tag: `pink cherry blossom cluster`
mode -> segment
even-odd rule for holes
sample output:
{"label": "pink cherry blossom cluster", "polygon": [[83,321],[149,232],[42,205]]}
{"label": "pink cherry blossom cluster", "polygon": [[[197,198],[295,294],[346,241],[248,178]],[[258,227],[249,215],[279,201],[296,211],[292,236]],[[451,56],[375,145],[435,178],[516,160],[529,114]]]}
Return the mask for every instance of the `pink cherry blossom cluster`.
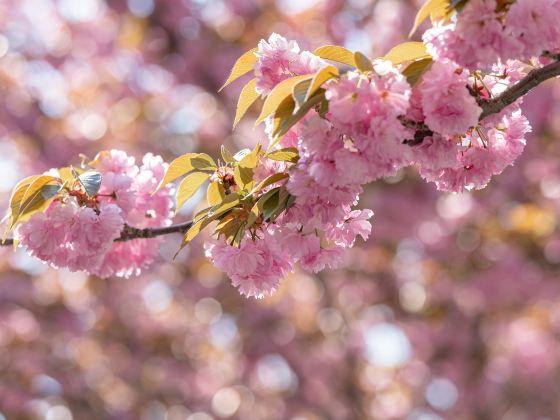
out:
{"label": "pink cherry blossom cluster", "polygon": [[56,268],[65,267],[73,271],[84,271],[103,277],[115,276],[126,277],[139,274],[142,270],[152,263],[157,255],[161,238],[139,239],[123,242],[114,242],[120,235],[125,224],[139,228],[167,226],[171,223],[173,201],[172,197],[173,191],[169,186],[152,195],[152,193],[163,176],[167,166],[159,155],[146,154],[140,166],[136,165],[134,159],[122,151],[113,150],[103,153],[91,163],[91,167],[102,174],[101,188],[95,198],[93,206],[80,205],[76,197],[69,195],[56,198],[44,213],[36,213],[26,222],[19,225],[16,234],[20,243],[32,255]]}
{"label": "pink cherry blossom cluster", "polygon": [[[467,77],[468,71],[447,60],[434,63],[414,90],[413,109],[408,114],[411,118],[423,116],[422,120],[435,132],[433,136],[425,138],[421,144],[412,147],[414,162],[419,165],[421,177],[430,182],[434,182],[439,190],[455,192],[460,192],[466,189],[479,189],[485,187],[493,175],[498,175],[518,158],[525,146],[525,135],[532,130],[527,120],[521,113],[519,104],[511,105],[499,114],[488,117],[478,123],[479,116],[482,111],[465,86],[471,85]],[[504,88],[517,80],[524,71],[515,63],[508,63],[509,66],[494,66],[494,74],[506,76],[487,75],[481,78],[480,89],[476,91],[483,99],[499,94]]]}
{"label": "pink cherry blossom cluster", "polygon": [[267,95],[277,84],[286,79],[295,75],[307,74],[315,72],[325,65],[325,61],[308,51],[302,51],[296,41],[289,41],[274,32],[267,40],[261,40],[255,53],[258,58],[257,64],[255,68],[255,73],[257,77],[256,89],[260,94]]}
{"label": "pink cherry blossom cluster", "polygon": [[[295,199],[293,205],[273,223],[263,224],[257,236],[247,233],[239,248],[229,245],[223,240],[216,240],[206,244],[206,254],[218,268],[226,272],[242,293],[248,296],[261,297],[276,290],[280,279],[293,269],[298,261],[304,270],[316,272],[328,267],[337,267],[342,260],[343,250],[353,245],[357,236],[367,239],[371,230],[372,210],[353,210],[364,185],[376,179],[393,175],[403,167],[417,164],[423,177],[442,190],[458,192],[468,189],[485,187],[492,175],[499,174],[519,156],[525,145],[524,135],[531,129],[517,104],[479,123],[482,111],[475,96],[486,98],[496,94],[523,75],[523,67],[514,63],[494,68],[494,76],[478,76],[447,59],[435,61],[414,89],[396,68],[384,69],[383,73],[351,71],[327,83],[325,96],[329,106],[327,114],[309,113],[280,140],[276,148],[297,147],[299,161],[290,167],[273,161],[263,161],[257,169],[263,179],[271,173],[289,171],[290,175],[285,187]],[[257,55],[257,86],[267,86],[262,92],[269,91],[284,78],[309,72],[309,67],[292,65],[300,62],[298,44],[273,34],[268,41],[261,41]],[[414,122],[426,124],[434,133],[415,146],[406,141],[414,136],[414,130],[402,123],[403,116]],[[269,117],[266,128],[271,142],[273,122]],[[321,64],[320,58],[311,58],[309,62]]]}
{"label": "pink cherry blossom cluster", "polygon": [[436,59],[448,58],[472,70],[490,67],[499,61],[505,61],[509,59],[528,59],[539,55],[545,50],[557,50],[560,46],[560,0],[517,0],[510,5],[511,2],[488,0],[470,0],[452,23],[444,24],[439,23],[425,32],[423,38],[432,56]]}
{"label": "pink cherry blossom cluster", "polygon": [[[357,201],[358,194],[361,190],[359,184],[340,185],[330,191],[305,173],[304,165],[293,165],[264,158],[256,171],[256,181],[273,173],[284,172],[290,165],[291,175],[286,188],[296,196],[295,204],[272,223],[263,223],[256,237],[247,232],[239,247],[233,246],[220,239],[210,241],[205,244],[206,256],[221,270],[227,273],[233,283],[243,295],[260,298],[272,293],[278,288],[280,280],[293,271],[298,261],[304,270],[318,272],[328,267],[335,268],[342,262],[343,250],[353,245],[357,236],[368,239],[372,226],[368,220],[373,214],[370,210],[351,210],[352,205]],[[322,120],[316,121],[312,118],[302,124],[302,129],[314,130]],[[319,142],[325,141],[324,133],[317,129],[314,139]],[[300,142],[305,141],[306,137],[300,136]],[[299,194],[295,194],[298,188],[302,189]]]}

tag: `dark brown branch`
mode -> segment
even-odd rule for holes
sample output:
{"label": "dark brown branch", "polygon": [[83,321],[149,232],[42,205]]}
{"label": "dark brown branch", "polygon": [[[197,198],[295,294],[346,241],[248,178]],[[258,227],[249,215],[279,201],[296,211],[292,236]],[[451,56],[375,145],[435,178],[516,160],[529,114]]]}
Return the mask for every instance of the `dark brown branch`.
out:
{"label": "dark brown branch", "polygon": [[165,227],[155,228],[145,228],[141,229],[125,225],[122,232],[120,237],[115,240],[121,242],[136,239],[144,239],[151,238],[172,233],[184,233],[192,226],[193,222],[190,221],[185,222]]}
{"label": "dark brown branch", "polygon": [[[543,56],[557,60],[556,62],[547,65],[541,68],[535,69],[528,73],[525,77],[498,96],[494,98],[479,101],[479,104],[483,110],[478,120],[481,121],[489,116],[500,112],[528,93],[528,92],[547,80],[560,76],[560,54],[555,54],[544,52]],[[405,140],[405,144],[414,145],[420,144],[424,138],[435,134],[425,124],[416,122],[401,118],[401,122],[406,127],[415,129],[414,139]]]}
{"label": "dark brown branch", "polygon": [[543,67],[533,70],[517,83],[509,88],[500,95],[494,98],[488,100],[482,103],[483,112],[480,116],[479,120],[482,120],[490,115],[500,112],[508,106],[512,104],[531,90],[547,80],[560,76],[560,61],[558,61]]}

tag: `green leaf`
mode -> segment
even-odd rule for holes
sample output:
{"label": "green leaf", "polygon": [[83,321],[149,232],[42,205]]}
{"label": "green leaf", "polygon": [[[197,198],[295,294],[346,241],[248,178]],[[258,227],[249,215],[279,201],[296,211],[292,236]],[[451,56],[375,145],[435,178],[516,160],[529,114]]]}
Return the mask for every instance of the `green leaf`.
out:
{"label": "green leaf", "polygon": [[425,46],[423,42],[406,42],[398,45],[391,49],[388,54],[384,55],[384,60],[391,61],[394,66],[398,65],[408,61],[415,61],[420,59],[431,58],[427,51]]}
{"label": "green leaf", "polygon": [[285,188],[281,188],[279,191],[279,197],[278,204],[276,208],[270,217],[270,220],[273,221],[284,211],[291,206],[295,200],[295,197],[289,194],[288,190]]}
{"label": "green leaf", "polygon": [[401,73],[406,77],[409,84],[414,87],[423,74],[428,70],[433,62],[432,58],[425,58],[427,59],[422,59],[414,62],[407,66]]}
{"label": "green leaf", "polygon": [[299,154],[298,149],[294,147],[289,147],[291,148],[286,148],[273,151],[267,154],[266,157],[273,160],[280,161],[284,161],[293,163],[297,163],[299,159]]}
{"label": "green leaf", "polygon": [[369,72],[373,71],[373,65],[370,59],[360,52],[355,52],[354,55],[354,59],[356,64],[356,68],[362,72]]}
{"label": "green leaf", "polygon": [[354,54],[349,50],[345,48],[337,46],[327,45],[317,48],[314,52],[314,54],[324,59],[342,63],[351,66],[355,67]]}
{"label": "green leaf", "polygon": [[311,79],[313,75],[307,74],[308,75],[303,75],[292,77],[281,82],[273,89],[267,97],[260,114],[255,123],[257,125],[264,121],[267,117],[275,112],[283,101],[292,94],[292,91],[295,85],[303,80]]}
{"label": "green leaf", "polygon": [[257,61],[257,58],[255,54],[258,48],[253,48],[245,53],[240,57],[236,61],[225,83],[219,90],[220,91],[233,82],[253,69]]}
{"label": "green leaf", "polygon": [[319,115],[323,118],[325,118],[327,113],[328,113],[329,107],[329,102],[326,100],[322,100],[320,103],[318,111]]}
{"label": "green leaf", "polygon": [[263,203],[262,208],[262,214],[265,221],[270,219],[274,214],[275,213],[279,203],[279,190],[273,194]]}
{"label": "green leaf", "polygon": [[260,95],[255,89],[256,85],[256,79],[252,79],[251,81],[244,86],[239,96],[236,110],[236,114],[234,119],[233,128],[235,128],[241,119],[254,102],[258,99]]}
{"label": "green leaf", "polygon": [[78,176],[77,180],[79,181],[84,188],[88,197],[92,197],[96,195],[99,191],[101,186],[102,181],[102,177],[101,173],[93,171],[88,171]]}
{"label": "green leaf", "polygon": [[257,220],[259,216],[263,213],[264,206],[269,199],[273,196],[277,194],[280,189],[279,187],[272,189],[261,196],[253,206],[249,214],[246,227],[249,228],[253,226]]}
{"label": "green leaf", "polygon": [[176,208],[179,209],[185,204],[208,179],[210,176],[210,174],[201,172],[193,172],[185,177],[180,184],[177,190],[176,199]]}

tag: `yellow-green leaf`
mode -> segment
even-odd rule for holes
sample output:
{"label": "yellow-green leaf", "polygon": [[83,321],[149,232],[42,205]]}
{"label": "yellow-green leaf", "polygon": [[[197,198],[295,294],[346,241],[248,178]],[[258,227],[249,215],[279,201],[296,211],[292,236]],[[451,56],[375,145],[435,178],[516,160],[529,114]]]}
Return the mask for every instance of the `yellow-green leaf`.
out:
{"label": "yellow-green leaf", "polygon": [[72,168],[70,167],[63,167],[58,170],[59,174],[59,176],[62,180],[64,182],[71,184],[75,181],[75,178],[72,172]]}
{"label": "yellow-green leaf", "polygon": [[94,168],[104,159],[110,160],[111,158],[111,152],[107,150],[105,150],[100,152],[95,156],[93,160],[89,160],[86,155],[80,155],[82,159],[82,166],[86,166],[86,165],[91,167]]}
{"label": "yellow-green leaf", "polygon": [[24,195],[28,188],[38,176],[37,175],[33,176],[27,177],[17,183],[12,192],[12,194],[9,202],[10,206],[10,212],[12,216],[17,215],[19,211]]}
{"label": "yellow-green leaf", "polygon": [[187,200],[191,198],[210,176],[210,174],[201,172],[193,172],[185,177],[180,184],[177,190],[176,199],[176,208],[179,209],[185,204]]}
{"label": "yellow-green leaf", "polygon": [[225,196],[225,190],[222,184],[218,181],[214,181],[209,184],[207,191],[207,201],[210,206],[214,206],[220,203],[224,200]]}
{"label": "yellow-green leaf", "polygon": [[240,94],[237,105],[235,119],[234,118],[233,128],[235,128],[241,119],[254,102],[260,97],[255,88],[256,86],[256,79],[252,79],[251,81],[244,86]]}
{"label": "yellow-green leaf", "polygon": [[254,225],[260,215],[262,214],[264,206],[269,198],[277,194],[280,188],[274,188],[262,195],[258,200],[253,206],[248,216],[247,223],[246,227],[249,228]]}
{"label": "yellow-green leaf", "polygon": [[62,186],[62,182],[59,178],[48,175],[41,175],[26,178],[16,185],[10,201],[10,210],[9,223],[7,227],[7,231],[12,229],[18,221],[26,220],[35,213],[44,210],[60,190]]}
{"label": "yellow-green leaf", "polygon": [[253,189],[251,193],[256,193],[261,191],[267,187],[288,178],[290,174],[286,173],[275,173],[262,181]]}
{"label": "yellow-green leaf", "polygon": [[217,165],[213,158],[209,155],[204,153],[199,153],[194,157],[192,158],[191,163],[194,169],[202,171],[213,171],[217,169]]}
{"label": "yellow-green leaf", "polygon": [[221,145],[221,155],[225,162],[226,163],[232,163],[235,161],[234,157],[228,149],[223,145]]}
{"label": "yellow-green leaf", "polygon": [[300,120],[305,116],[307,112],[315,106],[320,104],[325,98],[325,94],[324,90],[318,92],[303,104],[294,114],[282,119],[277,126],[273,132],[274,139],[269,146],[268,150],[272,150],[272,148],[276,145],[283,135],[285,135],[289,130],[292,127]]}
{"label": "yellow-green leaf", "polygon": [[327,81],[339,75],[339,72],[337,68],[333,66],[325,66],[315,74],[307,92],[306,101]]}
{"label": "yellow-green leaf", "polygon": [[414,62],[407,66],[401,73],[406,77],[409,84],[414,87],[420,78],[430,67],[433,61],[430,57],[425,59],[422,59]]}
{"label": "yellow-green leaf", "polygon": [[278,129],[283,120],[290,118],[293,114],[295,109],[295,102],[292,96],[289,96],[282,102],[274,114],[274,118],[273,122],[272,133],[275,133]]}
{"label": "yellow-green leaf", "polygon": [[300,81],[294,86],[292,92],[292,96],[296,105],[296,109],[300,107],[305,101],[307,97],[308,90],[312,82],[311,78]]}
{"label": "yellow-green leaf", "polygon": [[253,48],[245,53],[240,57],[236,61],[225,83],[219,90],[220,91],[231,83],[247,73],[253,69],[255,64],[257,60],[255,53],[257,50],[257,48]]}
{"label": "yellow-green leaf", "polygon": [[194,170],[208,170],[210,171],[216,169],[216,165],[213,159],[209,155],[202,153],[188,153],[177,158],[171,162],[162,180],[154,192],[155,193],[169,183]]}
{"label": "yellow-green leaf", "polygon": [[265,155],[270,159],[278,161],[284,161],[293,163],[297,163],[299,159],[299,154],[297,148],[292,147],[290,148],[286,148],[273,151]]}
{"label": "yellow-green leaf", "polygon": [[235,215],[233,211],[226,216],[220,221],[216,227],[215,231],[218,235],[218,237],[225,236],[227,242],[233,241],[239,230],[245,222]]}
{"label": "yellow-green leaf", "polygon": [[253,180],[253,169],[257,166],[260,157],[262,153],[262,149],[260,145],[257,145],[253,150],[242,159],[236,166],[234,172],[234,177],[235,181],[239,188],[243,190],[248,190],[252,189],[254,181]]}
{"label": "yellow-green leaf", "polygon": [[415,61],[420,59],[429,58],[431,57],[426,50],[426,48],[423,42],[406,42],[398,45],[391,49],[387,55],[383,59],[391,61],[394,66],[398,65],[408,61]]}
{"label": "yellow-green leaf", "polygon": [[59,178],[49,175],[40,175],[31,182],[25,192],[21,200],[21,206],[19,210],[20,214],[24,212],[24,206],[35,196],[40,193],[43,186],[57,182],[61,181]]}
{"label": "yellow-green leaf", "polygon": [[211,208],[208,213],[208,218],[212,217],[216,218],[230,210],[239,204],[241,196],[236,193],[232,193],[227,195],[223,201],[217,205]]}
{"label": "yellow-green leaf", "polygon": [[2,243],[6,238],[7,234],[14,226],[16,222],[16,218],[20,217],[20,208],[22,201],[22,199],[29,186],[38,176],[37,175],[33,176],[27,177],[17,183],[12,192],[9,203],[10,208],[8,213],[2,221],[9,220],[4,231],[2,239]]}
{"label": "yellow-green leaf", "polygon": [[354,57],[355,62],[356,64],[356,68],[362,72],[369,72],[373,71],[373,65],[370,59],[360,52],[355,52]]}
{"label": "yellow-green leaf", "polygon": [[203,217],[195,222],[187,231],[185,234],[182,242],[180,248],[175,255],[175,258],[181,249],[182,249],[189,243],[207,226],[214,220],[213,218]]}
{"label": "yellow-green leaf", "polygon": [[198,155],[196,153],[188,153],[173,160],[169,165],[167,169],[163,178],[154,193],[161,189],[166,185],[184,175],[185,175],[195,169],[192,165],[192,158]]}
{"label": "yellow-green leaf", "polygon": [[292,94],[293,87],[298,83],[306,79],[311,79],[312,75],[308,74],[293,77],[280,82],[270,93],[267,97],[260,114],[255,123],[257,125],[264,121],[267,117],[275,112],[283,101]]}
{"label": "yellow-green leaf", "polygon": [[204,210],[197,214],[194,220],[194,222],[185,234],[179,250],[177,252],[175,256],[202,231],[205,227],[236,206],[240,203],[240,195],[233,193],[228,195],[222,203],[218,205]]}
{"label": "yellow-green leaf", "polygon": [[314,52],[314,54],[324,59],[342,63],[351,66],[355,67],[354,55],[351,51],[345,48],[338,46],[327,45],[317,48]]}
{"label": "yellow-green leaf", "polygon": [[422,6],[419,10],[415,18],[414,24],[409,34],[409,38],[413,35],[421,24],[429,17],[436,21],[438,17],[446,16],[449,11],[450,5],[449,0],[427,0]]}

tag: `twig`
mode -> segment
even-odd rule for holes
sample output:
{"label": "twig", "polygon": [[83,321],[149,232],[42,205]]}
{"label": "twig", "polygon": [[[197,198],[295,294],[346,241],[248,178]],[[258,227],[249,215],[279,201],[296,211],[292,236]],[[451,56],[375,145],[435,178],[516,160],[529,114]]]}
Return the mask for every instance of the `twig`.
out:
{"label": "twig", "polygon": [[525,77],[498,96],[488,100],[482,104],[483,111],[478,120],[482,120],[490,115],[501,112],[505,108],[510,105],[546,80],[560,76],[560,61],[557,61],[541,68],[533,70]]}
{"label": "twig", "polygon": [[120,237],[115,240],[121,242],[137,239],[144,239],[151,238],[172,233],[185,233],[192,225],[194,221],[187,221],[185,222],[165,227],[153,228],[145,228],[141,229],[125,225],[122,232]]}
{"label": "twig", "polygon": [[[560,54],[555,54],[544,52],[543,56],[559,60],[541,68],[535,69],[528,73],[525,77],[498,96],[490,99],[479,101],[479,104],[483,110],[478,120],[481,121],[489,116],[500,112],[539,85],[547,80],[560,76]],[[405,144],[414,145],[420,144],[424,138],[435,134],[425,124],[401,118],[401,123],[406,127],[416,129],[414,139],[404,141]]]}
{"label": "twig", "polygon": [[[114,241],[116,242],[123,242],[138,239],[145,239],[152,238],[173,233],[184,233],[192,226],[193,222],[192,220],[164,227],[150,228],[137,228],[125,225],[121,232],[121,236]],[[0,242],[0,246],[12,246],[14,243],[14,239],[8,237],[4,242]]]}

